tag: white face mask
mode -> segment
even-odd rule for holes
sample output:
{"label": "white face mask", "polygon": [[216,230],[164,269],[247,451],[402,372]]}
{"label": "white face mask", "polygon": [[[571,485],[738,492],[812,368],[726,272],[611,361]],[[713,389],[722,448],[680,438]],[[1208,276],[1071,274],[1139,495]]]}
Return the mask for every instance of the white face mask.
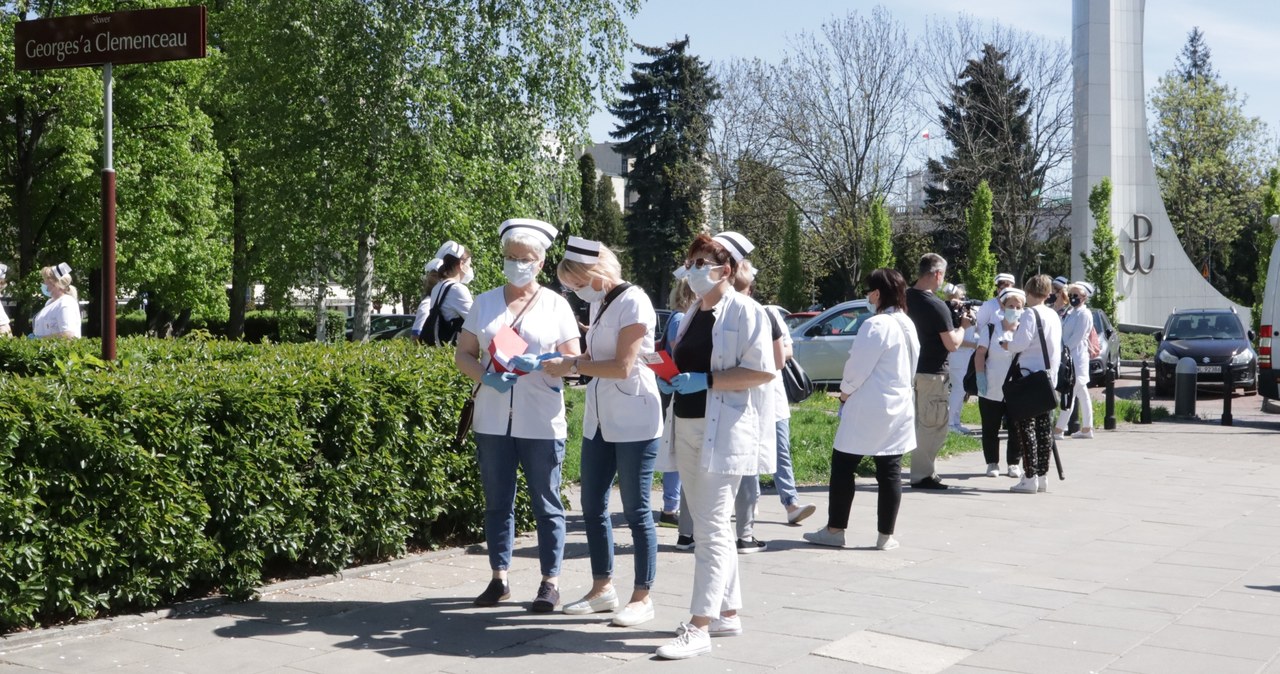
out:
{"label": "white face mask", "polygon": [[523,287],[528,285],[535,280],[537,273],[537,263],[532,261],[524,261],[504,260],[504,274],[510,283],[517,287]]}
{"label": "white face mask", "polygon": [[1018,318],[1018,314],[1019,310],[1012,308],[1004,308],[1004,318],[1006,322],[1011,323],[1016,322]]}
{"label": "white face mask", "polygon": [[474,270],[469,266],[464,272],[461,281],[464,285],[469,284],[474,278]]}
{"label": "white face mask", "polygon": [[595,303],[601,301],[608,294],[603,290],[595,290],[593,287],[594,280],[586,285],[574,291],[577,296],[585,302],[590,303]]}
{"label": "white face mask", "polygon": [[705,265],[700,269],[696,267],[689,270],[689,275],[685,277],[689,284],[689,289],[692,290],[694,295],[701,297],[712,291],[721,282],[711,280],[711,265]]}

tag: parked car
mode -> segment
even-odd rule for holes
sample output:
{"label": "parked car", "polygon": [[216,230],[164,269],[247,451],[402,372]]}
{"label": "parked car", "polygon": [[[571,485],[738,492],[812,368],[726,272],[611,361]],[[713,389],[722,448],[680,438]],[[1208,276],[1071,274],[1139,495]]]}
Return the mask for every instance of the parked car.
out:
{"label": "parked car", "polygon": [[[374,339],[376,334],[389,330],[397,330],[405,328],[411,328],[415,318],[413,314],[379,314],[370,316],[370,327],[369,331],[370,339]],[[354,316],[346,320],[346,339],[351,341],[353,334]]]}
{"label": "parked car", "polygon": [[1191,357],[1197,365],[1197,382],[1224,382],[1229,389],[1242,388],[1248,393],[1256,393],[1258,389],[1258,358],[1251,345],[1254,335],[1252,331],[1247,331],[1234,311],[1227,309],[1193,309],[1176,311],[1168,317],[1163,331],[1155,333],[1154,337],[1159,344],[1155,361],[1156,395],[1169,395],[1173,393],[1176,367],[1182,357]]}
{"label": "parked car", "polygon": [[824,311],[804,322],[792,330],[794,346],[794,357],[815,384],[829,385],[838,384],[842,377],[844,366],[847,361],[852,342],[863,322],[874,313],[865,299],[844,302]]}
{"label": "parked car", "polygon": [[1094,321],[1094,328],[1097,333],[1101,348],[1099,357],[1091,359],[1089,386],[1098,387],[1106,385],[1108,372],[1114,374],[1119,372],[1120,350],[1120,340],[1119,331],[1115,329],[1105,312],[1099,309],[1092,309]]}
{"label": "parked car", "polygon": [[817,311],[803,311],[786,314],[784,320],[788,330],[793,330],[800,325],[808,321],[821,313]]}
{"label": "parked car", "polygon": [[656,322],[654,334],[655,348],[659,350],[665,349],[666,331],[667,325],[670,318],[674,311],[667,309],[655,309],[656,317]]}

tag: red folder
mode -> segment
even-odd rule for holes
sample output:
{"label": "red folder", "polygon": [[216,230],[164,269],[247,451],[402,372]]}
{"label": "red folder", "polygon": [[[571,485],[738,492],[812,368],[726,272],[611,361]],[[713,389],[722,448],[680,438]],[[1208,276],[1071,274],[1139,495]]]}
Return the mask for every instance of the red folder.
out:
{"label": "red folder", "polygon": [[668,382],[680,372],[669,354],[664,351],[654,353],[642,354],[641,358],[646,365],[653,370],[658,377]]}
{"label": "red folder", "polygon": [[519,374],[524,374],[510,368],[510,359],[525,353],[528,347],[527,342],[509,326],[504,325],[495,335],[488,345],[488,351],[493,361],[495,372],[515,372]]}

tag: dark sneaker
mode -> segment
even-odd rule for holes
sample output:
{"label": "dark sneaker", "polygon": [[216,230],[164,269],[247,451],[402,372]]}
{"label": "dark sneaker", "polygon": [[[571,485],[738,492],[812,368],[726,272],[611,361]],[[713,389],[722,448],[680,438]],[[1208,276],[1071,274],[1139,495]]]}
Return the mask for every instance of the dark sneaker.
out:
{"label": "dark sneaker", "polygon": [[945,490],[949,488],[948,486],[937,479],[930,477],[910,485],[915,489],[936,490]]}
{"label": "dark sneaker", "polygon": [[490,607],[495,606],[501,601],[510,598],[510,590],[509,586],[505,581],[493,578],[486,588],[474,601],[474,605],[481,607]]}
{"label": "dark sneaker", "polygon": [[695,544],[693,537],[689,536],[680,535],[677,540],[675,546],[677,550],[689,550],[693,548]]}
{"label": "dark sneaker", "polygon": [[661,512],[657,520],[658,526],[674,528],[674,527],[678,527],[678,513]]}
{"label": "dark sneaker", "polygon": [[750,554],[763,551],[767,549],[767,543],[758,539],[753,536],[749,539],[738,539],[736,545],[739,554]]}
{"label": "dark sneaker", "polygon": [[560,595],[557,587],[548,582],[543,581],[540,585],[535,599],[530,606],[529,611],[536,613],[549,613],[555,610],[555,608],[560,602]]}

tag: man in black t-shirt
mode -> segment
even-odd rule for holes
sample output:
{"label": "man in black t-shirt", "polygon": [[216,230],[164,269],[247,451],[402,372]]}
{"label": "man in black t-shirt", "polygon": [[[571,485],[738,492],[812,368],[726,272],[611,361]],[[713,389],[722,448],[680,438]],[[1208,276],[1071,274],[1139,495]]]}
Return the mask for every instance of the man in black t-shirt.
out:
{"label": "man in black t-shirt", "polygon": [[947,266],[945,258],[930,252],[920,259],[919,276],[914,286],[907,290],[907,313],[914,323],[920,344],[920,349],[915,379],[915,426],[917,446],[912,454],[910,479],[912,488],[946,490],[934,469],[935,460],[946,439],[948,431],[950,381],[946,361],[949,353],[956,350],[963,341],[964,330],[972,324],[966,315],[958,328],[953,323],[951,312],[935,293],[944,283]]}

